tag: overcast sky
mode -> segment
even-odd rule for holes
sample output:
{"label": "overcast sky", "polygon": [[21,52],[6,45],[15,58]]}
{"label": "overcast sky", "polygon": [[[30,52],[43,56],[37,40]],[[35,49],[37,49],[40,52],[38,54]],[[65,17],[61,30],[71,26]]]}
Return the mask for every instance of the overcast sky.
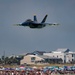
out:
{"label": "overcast sky", "polygon": [[[0,56],[4,54],[4,50],[6,56],[9,55],[14,54],[16,55],[25,53],[30,52],[32,52],[36,50],[43,51],[50,51],[55,50],[59,48],[68,48],[73,51],[75,50],[75,0],[0,0]],[[41,22],[45,15],[48,14],[48,16],[46,22],[49,23],[58,23],[61,25],[57,26],[46,26],[45,28],[39,29],[31,29],[28,27],[17,27],[12,25],[16,24],[21,23],[25,21],[27,19],[32,19],[33,21],[33,15],[36,14],[37,16],[38,22]]]}

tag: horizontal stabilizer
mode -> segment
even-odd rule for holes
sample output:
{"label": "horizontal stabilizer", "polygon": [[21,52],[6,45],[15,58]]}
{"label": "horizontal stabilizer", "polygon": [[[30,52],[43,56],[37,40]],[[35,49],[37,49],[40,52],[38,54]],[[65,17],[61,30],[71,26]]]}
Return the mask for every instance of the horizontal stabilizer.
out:
{"label": "horizontal stabilizer", "polygon": [[57,23],[45,23],[46,25],[53,26],[60,25]]}
{"label": "horizontal stabilizer", "polygon": [[54,23],[52,24],[48,24],[51,25],[60,25],[58,23]]}

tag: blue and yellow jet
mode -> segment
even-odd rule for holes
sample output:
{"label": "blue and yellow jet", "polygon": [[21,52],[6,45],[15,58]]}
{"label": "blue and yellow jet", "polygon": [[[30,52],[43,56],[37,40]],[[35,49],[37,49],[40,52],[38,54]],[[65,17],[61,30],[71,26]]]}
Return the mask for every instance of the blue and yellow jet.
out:
{"label": "blue and yellow jet", "polygon": [[52,26],[53,25],[60,25],[57,23],[45,23],[46,19],[48,15],[47,16],[46,14],[41,23],[38,22],[35,14],[34,16],[34,20],[32,21],[31,19],[27,19],[26,21],[21,24],[16,24],[16,26],[27,26],[31,28],[42,28],[48,25]]}

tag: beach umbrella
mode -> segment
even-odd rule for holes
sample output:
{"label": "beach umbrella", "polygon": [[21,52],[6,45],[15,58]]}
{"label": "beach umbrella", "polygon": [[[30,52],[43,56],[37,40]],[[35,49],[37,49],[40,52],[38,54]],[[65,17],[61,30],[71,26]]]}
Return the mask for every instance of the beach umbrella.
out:
{"label": "beach umbrella", "polygon": [[34,69],[37,69],[37,67],[35,66],[31,67]]}
{"label": "beach umbrella", "polygon": [[5,68],[0,68],[0,71],[5,70]]}
{"label": "beach umbrella", "polygon": [[28,68],[25,68],[25,70],[32,71],[34,69],[30,67],[26,67]]}
{"label": "beach umbrella", "polygon": [[18,68],[15,68],[16,71],[20,71],[22,69]]}

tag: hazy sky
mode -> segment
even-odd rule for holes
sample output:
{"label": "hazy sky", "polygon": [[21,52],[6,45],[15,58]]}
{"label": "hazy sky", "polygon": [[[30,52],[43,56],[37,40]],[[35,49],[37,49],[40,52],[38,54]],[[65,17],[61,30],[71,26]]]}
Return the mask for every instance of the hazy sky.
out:
{"label": "hazy sky", "polygon": [[[5,54],[8,55],[14,54],[16,55],[25,53],[30,52],[32,52],[36,50],[43,51],[50,51],[55,50],[59,48],[68,48],[73,51],[75,50],[75,0],[0,0],[0,56],[3,55],[3,54],[5,50]],[[31,19],[33,20],[33,15],[36,14],[39,22],[41,22],[45,15],[48,14],[48,18],[47,18],[46,22],[51,23],[58,23],[61,25],[59,26],[48,26],[44,28],[40,29],[31,29],[28,27],[17,27],[12,25],[14,24],[21,23],[25,21],[25,20],[30,18]]]}

